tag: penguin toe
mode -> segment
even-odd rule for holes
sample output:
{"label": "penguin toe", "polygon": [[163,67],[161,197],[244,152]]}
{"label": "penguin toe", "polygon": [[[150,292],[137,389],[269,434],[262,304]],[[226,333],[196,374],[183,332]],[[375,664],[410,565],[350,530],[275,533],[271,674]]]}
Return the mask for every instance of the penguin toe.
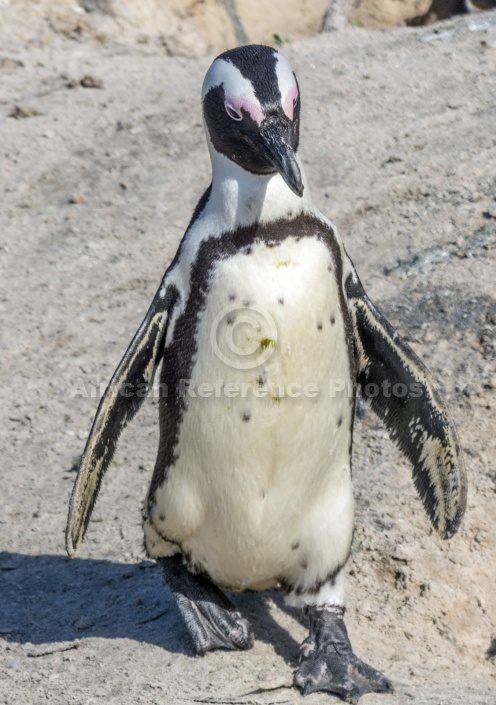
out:
{"label": "penguin toe", "polygon": [[253,646],[253,633],[250,623],[238,612],[233,609],[229,609],[214,603],[201,601],[190,604],[191,611],[189,618],[185,620],[189,632],[191,636],[197,653],[203,655],[208,651],[217,649],[240,650],[247,650]]}
{"label": "penguin toe", "polygon": [[359,659],[354,654],[324,653],[318,651],[302,661],[294,677],[294,684],[304,695],[314,692],[322,691],[334,694],[342,698],[346,702],[356,704],[363,695],[369,693],[387,693],[393,690],[392,683],[381,673]]}

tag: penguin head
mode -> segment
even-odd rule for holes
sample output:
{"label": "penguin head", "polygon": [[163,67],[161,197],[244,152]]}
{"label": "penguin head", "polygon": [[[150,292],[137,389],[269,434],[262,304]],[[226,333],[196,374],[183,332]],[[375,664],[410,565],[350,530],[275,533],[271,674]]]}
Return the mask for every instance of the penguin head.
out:
{"label": "penguin head", "polygon": [[273,48],[261,45],[248,45],[227,51],[217,57],[206,74],[202,90],[203,114],[212,146],[217,151],[251,173],[262,175],[269,175],[278,172],[292,191],[301,198],[303,191],[302,175],[295,156],[299,142],[300,95],[297,80],[287,60]]}

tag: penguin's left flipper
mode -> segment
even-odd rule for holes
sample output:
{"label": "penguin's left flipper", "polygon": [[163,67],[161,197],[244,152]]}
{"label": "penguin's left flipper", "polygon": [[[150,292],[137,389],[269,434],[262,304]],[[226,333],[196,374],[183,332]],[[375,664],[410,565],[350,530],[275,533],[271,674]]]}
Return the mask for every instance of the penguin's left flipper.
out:
{"label": "penguin's left flipper", "polygon": [[175,602],[183,618],[197,653],[201,655],[210,650],[217,649],[250,649],[253,644],[253,635],[250,624],[235,608],[222,591],[213,584],[206,575],[193,575],[184,564],[180,553],[170,557],[156,559],[162,570],[164,580],[169,587]]}
{"label": "penguin's left flipper", "polygon": [[347,702],[356,704],[361,696],[368,693],[387,693],[393,691],[393,685],[384,675],[357,657],[352,650],[343,617],[343,607],[324,606],[320,607],[309,607],[310,634],[300,647],[300,664],[294,675],[294,684],[305,694],[321,691],[333,693]]}
{"label": "penguin's left flipper", "polygon": [[66,532],[66,549],[70,557],[74,557],[84,537],[103,477],[112,459],[118,439],[122,431],[139,409],[152,383],[156,368],[162,356],[168,315],[177,298],[177,290],[174,286],[165,284],[166,274],[160,288],[156,294],[145,317],[114,374],[100,403],[80,464],[76,480],[71,497]]}
{"label": "penguin's left flipper", "polygon": [[354,341],[357,380],[364,397],[370,401],[372,408],[383,421],[392,438],[413,466],[413,480],[429,518],[442,538],[450,538],[458,529],[466,507],[467,483],[464,462],[456,431],[445,402],[431,374],[422,362],[368,298],[350,260],[351,271],[345,281],[345,290],[353,324],[352,336]]}

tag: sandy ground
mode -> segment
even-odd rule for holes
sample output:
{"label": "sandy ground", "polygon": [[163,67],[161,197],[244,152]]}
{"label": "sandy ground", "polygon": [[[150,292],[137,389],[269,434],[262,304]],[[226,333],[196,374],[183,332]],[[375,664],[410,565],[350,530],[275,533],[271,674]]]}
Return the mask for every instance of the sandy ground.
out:
{"label": "sandy ground", "polygon": [[[288,703],[304,702],[290,684],[305,626],[298,613],[285,608],[277,591],[233,597],[254,626],[257,642],[249,653],[213,653],[197,659],[156,566],[143,558],[140,511],[157,448],[157,399],[151,399],[124,436],[106,479],[85,544],[74,562],[65,557],[63,538],[74,460],[81,452],[96,408],[98,384],[105,385],[143,316],[210,174],[198,94],[210,57],[187,59],[93,40],[75,41],[53,31],[46,41],[29,42],[4,23],[0,38],[0,309],[1,313],[0,398],[1,495],[0,704],[39,704]],[[355,651],[395,681],[395,695],[363,697],[364,705],[383,702],[393,705],[493,705],[496,700],[496,559],[494,526],[496,491],[494,262],[496,243],[496,16],[494,12],[421,29],[351,30],[311,38],[284,48],[299,77],[303,98],[301,150],[316,202],[336,223],[369,293],[431,368],[448,398],[465,450],[471,487],[463,529],[450,543],[441,542],[430,528],[411,483],[410,470],[370,411],[357,423],[354,454],[357,524],[353,556],[348,565],[348,626]],[[306,704],[329,702],[325,694],[304,698]]]}

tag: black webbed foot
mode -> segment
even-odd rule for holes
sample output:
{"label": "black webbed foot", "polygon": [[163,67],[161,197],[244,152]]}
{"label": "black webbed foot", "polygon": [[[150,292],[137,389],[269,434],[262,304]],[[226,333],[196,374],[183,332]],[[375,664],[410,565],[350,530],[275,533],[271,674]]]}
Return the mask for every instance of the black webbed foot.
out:
{"label": "black webbed foot", "polygon": [[310,619],[310,634],[300,648],[300,663],[294,677],[294,684],[305,694],[317,691],[324,691],[336,694],[347,702],[356,704],[362,695],[373,692],[383,693],[392,691],[393,687],[390,681],[381,673],[356,657],[352,650],[344,622],[342,607],[313,607],[309,609]]}
{"label": "black webbed foot", "polygon": [[181,555],[177,555],[167,558],[161,558],[157,560],[162,570],[164,579],[169,588],[183,618],[198,654],[203,654],[207,651],[215,649],[249,649],[253,644],[253,636],[250,624],[241,615],[220,589],[215,586],[205,575],[193,575],[183,563]]}

